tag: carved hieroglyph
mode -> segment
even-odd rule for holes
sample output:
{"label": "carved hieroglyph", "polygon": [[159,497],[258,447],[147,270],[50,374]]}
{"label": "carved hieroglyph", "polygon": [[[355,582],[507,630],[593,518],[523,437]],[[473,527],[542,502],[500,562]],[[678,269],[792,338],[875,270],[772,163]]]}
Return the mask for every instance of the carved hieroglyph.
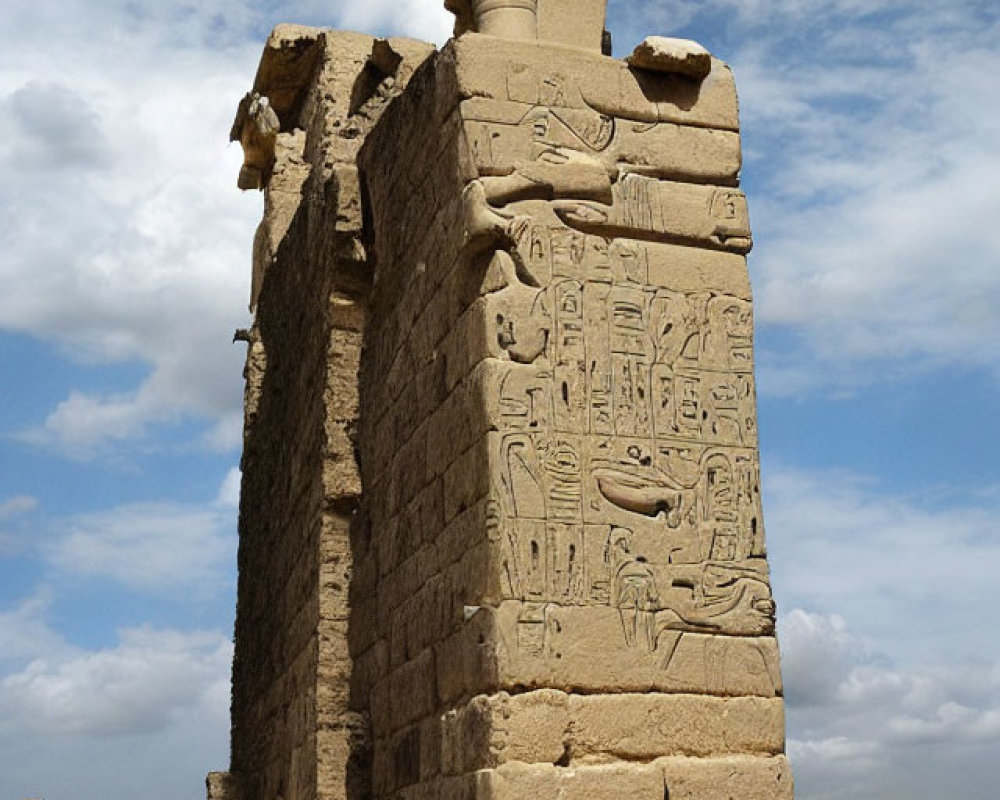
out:
{"label": "carved hieroglyph", "polygon": [[[485,296],[487,321],[493,321],[499,371],[491,512],[502,563],[502,600],[517,601],[516,651],[541,656],[558,650],[558,641],[607,635],[608,628],[570,610],[590,607],[618,620],[618,645],[648,654],[647,661],[670,676],[675,655],[695,647],[724,672],[729,655],[770,682],[761,692],[780,693],[761,512],[752,352],[752,311],[742,258],[751,244],[745,197],[735,186],[676,180],[687,176],[734,183],[739,161],[737,133],[614,117],[587,101],[586,75],[565,75],[512,59],[505,63],[507,91],[503,100],[468,99],[460,106],[465,135],[478,176],[466,187],[468,239],[492,249]],[[700,691],[725,689],[725,680],[708,676]],[[598,650],[612,643],[594,638]]]}

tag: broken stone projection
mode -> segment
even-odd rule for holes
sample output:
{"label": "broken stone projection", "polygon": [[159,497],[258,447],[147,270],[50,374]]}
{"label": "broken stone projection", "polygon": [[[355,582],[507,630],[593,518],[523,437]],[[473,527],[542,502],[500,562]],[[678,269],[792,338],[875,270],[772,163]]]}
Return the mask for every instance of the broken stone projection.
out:
{"label": "broken stone projection", "polygon": [[783,699],[760,502],[750,290],[745,257],[752,246],[745,197],[738,187],[741,158],[735,88],[729,68],[693,42],[651,36],[625,61],[609,57],[604,0],[448,0],[458,34],[440,51],[422,42],[292,26],[275,28],[231,134],[246,150],[239,186],[265,189],[265,213],[255,239],[248,349],[230,770],[208,776],[209,800],[791,800],[794,789],[784,750]]}

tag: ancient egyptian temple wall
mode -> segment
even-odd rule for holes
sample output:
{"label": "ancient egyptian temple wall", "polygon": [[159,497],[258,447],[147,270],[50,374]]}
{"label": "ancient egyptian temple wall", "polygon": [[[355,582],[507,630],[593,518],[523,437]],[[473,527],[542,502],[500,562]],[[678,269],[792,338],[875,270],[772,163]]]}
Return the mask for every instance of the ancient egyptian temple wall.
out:
{"label": "ancient egyptian temple wall", "polygon": [[751,244],[745,198],[738,188],[740,153],[736,96],[729,67],[688,42],[652,41],[627,62],[602,55],[604,4],[601,0],[450,0],[462,35],[437,52],[413,42],[289,28],[272,35],[254,89],[271,103],[247,96],[234,132],[248,154],[242,184],[267,186],[267,205],[255,255],[255,322],[250,343],[230,773],[210,776],[209,798],[236,800],[386,799],[791,800],[793,784],[784,754],[783,700],[760,505],[750,290],[745,259]]}
{"label": "ancient egyptian temple wall", "polygon": [[351,664],[347,648],[348,590],[351,567],[349,529],[361,490],[352,437],[358,414],[358,368],[370,276],[361,242],[361,205],[354,159],[365,134],[432,46],[400,38],[378,43],[370,36],[285,25],[277,27],[267,42],[252,94],[242,103],[232,135],[243,141],[247,161],[240,177],[241,188],[266,187],[264,217],[254,241],[252,305],[256,312],[252,329],[242,333],[248,342],[242,489],[240,511],[239,579],[233,674],[231,771],[209,775],[209,797],[218,799],[303,800],[344,798],[347,783],[368,783],[366,715],[349,707]]}

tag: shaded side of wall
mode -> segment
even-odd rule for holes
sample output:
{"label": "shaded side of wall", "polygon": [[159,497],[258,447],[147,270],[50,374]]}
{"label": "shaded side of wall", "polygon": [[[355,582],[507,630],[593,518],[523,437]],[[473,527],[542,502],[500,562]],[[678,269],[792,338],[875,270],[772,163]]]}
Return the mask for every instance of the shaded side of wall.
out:
{"label": "shaded side of wall", "polygon": [[[367,784],[368,722],[365,710],[349,708],[348,598],[352,568],[350,527],[361,489],[353,445],[358,414],[357,378],[370,275],[360,237],[361,208],[355,163],[357,149],[389,100],[402,88],[413,69],[434,48],[407,40],[380,41],[370,36],[280,25],[269,38],[251,96],[255,112],[277,115],[280,130],[263,147],[249,148],[241,182],[258,178],[265,191],[265,213],[255,239],[251,307],[256,313],[248,338],[245,436],[240,516],[239,579],[233,681],[231,770],[228,776],[214,775],[209,786],[243,800],[335,800],[347,796],[349,784]],[[233,132],[240,139],[255,122],[244,113]]]}

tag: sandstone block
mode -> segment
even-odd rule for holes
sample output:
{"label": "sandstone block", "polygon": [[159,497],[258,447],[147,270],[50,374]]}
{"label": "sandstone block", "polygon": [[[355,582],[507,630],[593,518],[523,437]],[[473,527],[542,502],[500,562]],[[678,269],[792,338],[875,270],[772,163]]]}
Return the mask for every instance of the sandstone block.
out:
{"label": "sandstone block", "polygon": [[525,798],[564,798],[568,800],[620,800],[623,796],[640,800],[664,800],[664,783],[661,770],[657,766],[642,764],[620,764],[566,769],[549,764],[507,764],[497,769],[481,774],[483,784],[487,785],[491,800],[521,800]]}
{"label": "sandstone block", "polygon": [[728,800],[735,796],[749,800],[791,800],[793,796],[793,782],[787,760],[783,755],[769,758],[733,756],[707,759],[663,759],[656,762],[663,772],[664,785],[672,798],[683,800]]}
{"label": "sandstone block", "polygon": [[490,478],[488,469],[490,447],[494,434],[488,434],[459,455],[443,475],[444,505],[445,522],[450,522],[457,514],[471,506],[490,492]]}
{"label": "sandstone block", "polygon": [[[735,185],[741,164],[739,138],[736,132],[671,123],[639,123],[625,119],[613,119],[593,109],[549,108],[530,103],[471,98],[460,105],[466,136],[479,175],[501,177],[516,172],[535,182],[545,179],[545,168],[551,171],[550,184],[555,179],[565,180],[570,170],[564,166],[577,157],[576,170],[600,167],[611,175],[618,171]],[[549,189],[552,194],[570,194],[580,187]],[[585,151],[591,160],[590,165],[574,154]],[[581,151],[581,143],[589,149]]]}
{"label": "sandstone block", "polygon": [[237,783],[231,774],[227,772],[209,772],[206,779],[207,800],[240,800]]}
{"label": "sandstone block", "polygon": [[508,41],[470,34],[451,42],[446,49],[447,57],[454,60],[455,79],[461,98],[483,97],[558,108],[591,109],[611,117],[650,123],[666,122],[735,131],[739,130],[735,89],[730,70],[723,62],[713,59],[711,71],[700,85],[683,76],[630,69],[626,63],[582,50],[561,50],[558,63],[554,64],[549,50],[537,43]]}
{"label": "sandstone block", "polygon": [[504,601],[496,611],[495,634],[501,687],[551,687],[588,692],[652,691],[730,696],[750,695],[769,698],[782,694],[777,645],[774,637],[739,637],[665,631],[654,643],[626,643],[621,615],[612,608],[588,607],[564,607],[551,604]]}
{"label": "sandstone block", "polygon": [[774,755],[784,751],[784,712],[781,698],[701,696],[697,695],[648,693],[586,696],[575,695],[569,696],[569,715],[572,721],[571,751],[574,758],[616,758],[629,761],[653,759],[665,755],[711,756],[721,753]]}
{"label": "sandstone block", "polygon": [[[369,699],[372,695],[375,687],[386,675],[388,670],[388,644],[382,640],[376,640],[370,647],[353,658],[350,678],[351,682],[350,692],[352,710],[361,711],[367,710],[369,706]],[[377,636],[377,630],[372,632]],[[369,627],[374,628],[374,624]]]}
{"label": "sandstone block", "polygon": [[610,210],[593,203],[567,202],[557,207],[560,218],[569,226],[583,231],[643,240],[685,243],[742,254],[748,253],[752,245],[745,196],[737,189],[715,187],[655,180],[636,175],[629,175],[614,185],[614,199]]}
{"label": "sandstone block", "polygon": [[783,701],[779,698],[736,697],[732,698],[663,693],[578,695],[547,689],[514,694],[502,693],[477,697],[442,716],[444,754],[441,765],[445,774],[461,774],[513,762],[583,765],[620,761],[648,762],[666,755],[710,757],[721,753],[771,756],[782,753],[784,744]]}
{"label": "sandstone block", "polygon": [[435,709],[436,703],[435,697],[436,671],[434,649],[427,649],[389,675],[391,704],[390,718],[393,729],[413,724],[427,717]]}
{"label": "sandstone block", "polygon": [[699,44],[691,40],[654,36],[650,36],[637,46],[627,61],[632,67],[658,72],[677,74],[700,80],[708,75],[712,67],[711,54]]}

